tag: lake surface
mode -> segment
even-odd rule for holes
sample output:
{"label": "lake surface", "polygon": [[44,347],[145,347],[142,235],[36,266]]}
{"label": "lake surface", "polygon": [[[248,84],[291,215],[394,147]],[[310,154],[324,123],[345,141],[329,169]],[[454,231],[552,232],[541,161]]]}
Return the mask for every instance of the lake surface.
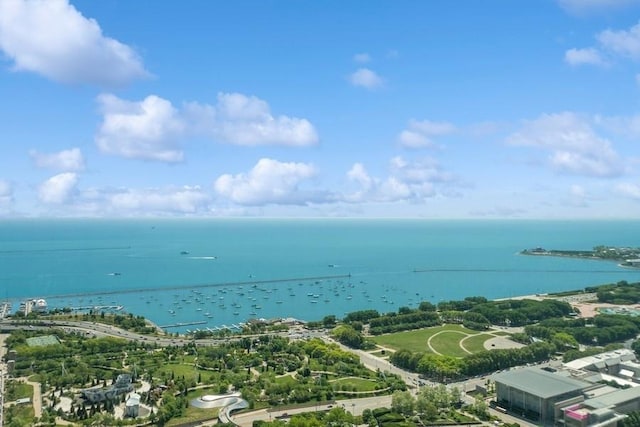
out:
{"label": "lake surface", "polygon": [[519,250],[540,246],[549,249],[590,249],[597,245],[640,247],[640,221],[477,221],[324,219],[294,220],[233,219],[217,220],[184,219],[178,220],[149,219],[141,220],[7,220],[0,222],[0,300],[9,299],[16,309],[21,299],[45,297],[50,307],[120,305],[128,312],[142,315],[161,325],[192,322],[200,324],[175,328],[170,331],[233,325],[251,318],[292,317],[315,321],[330,313],[340,317],[350,311],[373,308],[382,312],[395,311],[402,306],[416,307],[424,299],[434,303],[476,295],[497,298],[574,289],[622,280],[640,281],[640,270],[623,269],[613,262],[518,255]]}

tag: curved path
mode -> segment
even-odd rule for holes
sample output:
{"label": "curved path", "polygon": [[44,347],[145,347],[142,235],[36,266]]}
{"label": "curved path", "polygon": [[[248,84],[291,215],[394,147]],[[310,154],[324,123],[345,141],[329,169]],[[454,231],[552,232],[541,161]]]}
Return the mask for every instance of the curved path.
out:
{"label": "curved path", "polygon": [[[482,335],[487,335],[484,347],[487,351],[496,348],[511,348],[523,346],[510,340],[506,337],[496,333],[500,331],[486,331],[470,334],[464,331],[448,330],[443,330],[431,335],[427,341],[427,345],[430,351],[441,356],[442,354],[434,348],[431,342],[432,339],[437,336],[444,333],[455,333],[465,335],[465,337],[459,340],[458,344],[462,351],[468,354],[473,354],[473,352],[467,349],[464,345],[464,341],[470,338]],[[486,343],[491,341],[495,344],[487,347]],[[497,341],[500,345],[496,345]]]}
{"label": "curved path", "polygon": [[[472,335],[466,333],[462,331],[450,330],[443,330],[436,333],[429,337],[427,341],[427,345],[432,352],[439,355],[443,354],[439,352],[432,346],[431,342],[433,338],[444,333],[454,333],[461,334],[466,336],[466,337],[462,339],[465,339]],[[460,346],[463,350],[469,353],[471,353],[469,351],[465,349]]]}

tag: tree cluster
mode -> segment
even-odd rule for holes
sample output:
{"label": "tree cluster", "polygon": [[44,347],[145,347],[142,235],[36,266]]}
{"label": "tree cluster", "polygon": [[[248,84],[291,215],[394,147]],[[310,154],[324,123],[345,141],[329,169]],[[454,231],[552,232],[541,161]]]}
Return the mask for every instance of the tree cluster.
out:
{"label": "tree cluster", "polygon": [[460,379],[466,377],[483,374],[524,364],[542,361],[548,359],[555,351],[555,347],[550,343],[540,342],[518,349],[501,349],[470,354],[462,358],[430,353],[412,352],[408,350],[400,350],[391,356],[391,362],[400,367],[423,375],[434,380],[445,382]]}

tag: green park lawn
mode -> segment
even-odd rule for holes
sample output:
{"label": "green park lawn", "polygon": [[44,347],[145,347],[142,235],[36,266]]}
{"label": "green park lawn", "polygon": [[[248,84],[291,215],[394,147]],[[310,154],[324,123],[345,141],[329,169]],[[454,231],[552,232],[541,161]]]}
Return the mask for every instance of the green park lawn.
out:
{"label": "green park lawn", "polygon": [[431,347],[438,353],[455,357],[463,357],[469,353],[463,350],[460,346],[460,341],[464,338],[469,336],[469,335],[459,331],[445,331],[432,337],[431,342]]}
{"label": "green park lawn", "polygon": [[[464,349],[468,350],[468,352],[474,353],[485,350],[484,346],[484,342],[492,338],[491,334],[480,332],[465,328],[461,325],[450,324],[441,326],[410,331],[406,331],[372,337],[372,341],[381,346],[396,350],[406,349],[415,352],[432,352],[427,343],[431,337],[430,344],[437,353],[456,357],[462,357],[468,354]],[[495,335],[509,335],[503,331],[499,331]],[[376,356],[380,357],[379,349],[377,352],[371,352]],[[464,350],[460,345],[461,340]]]}
{"label": "green park lawn", "polygon": [[462,344],[467,350],[473,353],[479,352],[485,350],[484,343],[489,339],[493,337],[488,334],[479,334],[481,335],[472,336],[463,341]]}
{"label": "green park lawn", "polygon": [[7,383],[6,389],[5,404],[15,400],[28,397],[31,398],[33,395],[33,387],[32,385],[17,381],[11,381]]}
{"label": "green park lawn", "polygon": [[184,416],[169,420],[165,425],[168,427],[176,426],[189,425],[193,425],[203,421],[216,419],[218,415],[219,408],[215,408],[207,409],[197,408],[190,406],[186,409]]}
{"label": "green park lawn", "polygon": [[275,383],[279,384],[280,385],[289,385],[294,386],[298,382],[293,376],[289,375],[284,375],[275,378]]}
{"label": "green park lawn", "polygon": [[376,382],[372,380],[362,378],[350,377],[346,377],[335,380],[330,381],[332,387],[336,390],[345,389],[345,385],[347,390],[352,391],[363,392],[374,391],[376,388]]}
{"label": "green park lawn", "polygon": [[[415,352],[425,352],[430,351],[427,345],[428,339],[437,333],[444,331],[453,331],[462,332],[469,335],[478,333],[460,325],[448,324],[440,326],[416,330],[381,335],[370,338],[377,344],[397,350],[406,349]],[[461,334],[453,334],[449,338],[458,341],[466,336]]]}
{"label": "green park lawn", "polygon": [[162,372],[165,372],[170,375],[173,371],[174,376],[179,378],[183,376],[197,376],[197,372],[196,368],[192,365],[187,365],[179,363],[168,363],[157,370],[154,374],[155,377],[160,377]]}

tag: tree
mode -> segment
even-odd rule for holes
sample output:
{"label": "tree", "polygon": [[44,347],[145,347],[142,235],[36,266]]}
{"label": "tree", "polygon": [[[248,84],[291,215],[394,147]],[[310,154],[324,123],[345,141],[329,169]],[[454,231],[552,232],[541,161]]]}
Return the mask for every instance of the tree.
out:
{"label": "tree", "polygon": [[559,332],[554,334],[551,341],[556,347],[559,351],[570,349],[575,349],[579,347],[579,343],[577,341],[573,336],[568,333],[564,332]]}
{"label": "tree", "polygon": [[343,325],[339,326],[332,331],[332,335],[340,342],[343,344],[353,348],[362,348],[364,344],[364,339],[362,335],[349,325]]}
{"label": "tree", "polygon": [[474,413],[480,420],[488,420],[490,416],[486,402],[480,396],[476,396],[474,403],[471,405],[470,412]]}
{"label": "tree", "polygon": [[415,401],[413,397],[409,391],[398,391],[393,393],[392,398],[392,402],[391,407],[393,411],[402,414],[406,416],[410,416],[414,413],[415,405]]}
{"label": "tree", "polygon": [[335,326],[336,324],[336,316],[334,315],[328,315],[323,318],[322,323],[325,328],[330,328]]}

